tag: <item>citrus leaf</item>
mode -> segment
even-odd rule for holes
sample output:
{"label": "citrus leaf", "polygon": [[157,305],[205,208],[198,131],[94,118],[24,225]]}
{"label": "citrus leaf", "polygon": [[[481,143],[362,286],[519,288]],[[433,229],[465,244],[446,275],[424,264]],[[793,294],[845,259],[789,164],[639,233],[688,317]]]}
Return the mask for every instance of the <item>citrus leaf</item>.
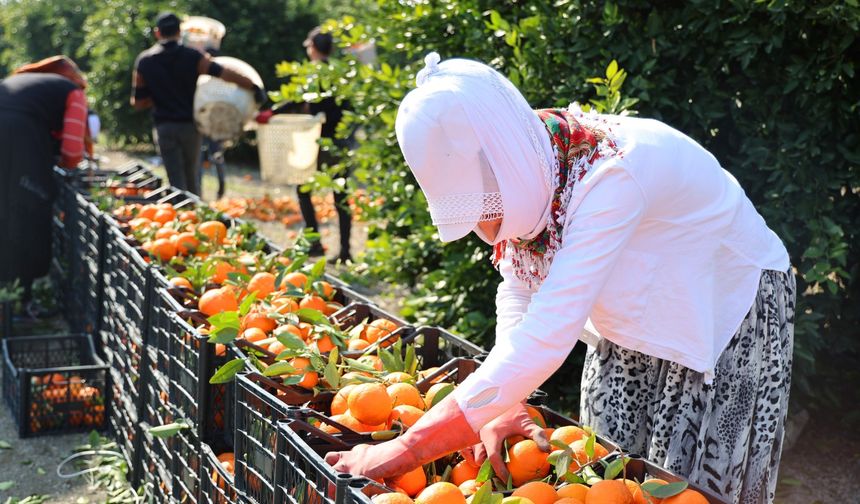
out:
{"label": "citrus leaf", "polygon": [[10,449],[13,447],[7,441],[1,440],[0,441],[0,449]]}
{"label": "citrus leaf", "polygon": [[572,459],[572,453],[567,451],[563,451],[559,457],[556,466],[556,475],[560,477],[568,473]]}
{"label": "citrus leaf", "polygon": [[[471,504],[489,504],[492,487],[491,485],[483,484],[474,495],[471,500]],[[487,480],[478,480],[476,477],[476,481],[482,482]],[[485,463],[489,461],[485,461]],[[480,471],[479,474],[480,477]]]}
{"label": "citrus leaf", "polygon": [[302,308],[295,312],[301,321],[309,323],[316,325],[329,325],[330,323],[325,315],[321,312],[317,310],[308,308]]}
{"label": "citrus leaf", "polygon": [[291,374],[297,372],[296,368],[290,364],[286,361],[278,361],[267,367],[262,374],[269,377],[274,376],[279,376],[283,374]]}
{"label": "citrus leaf", "polygon": [[447,384],[446,386],[441,388],[435,395],[431,404],[431,408],[440,402],[448,395],[452,392],[455,388],[453,384]]}
{"label": "citrus leaf", "polygon": [[646,491],[656,498],[663,499],[674,496],[684,491],[688,487],[688,483],[684,481],[679,481],[663,485],[657,484],[658,486],[652,490],[645,490],[644,486],[642,490]]}
{"label": "citrus leaf", "polygon": [[275,335],[277,340],[285,346],[286,348],[296,350],[304,349],[305,345],[304,341],[298,336],[286,330],[281,331],[276,331]]}
{"label": "citrus leaf", "polygon": [[13,481],[3,481],[5,482],[0,482],[0,490],[4,491],[9,489],[16,483]]}
{"label": "citrus leaf", "polygon": [[238,329],[231,327],[222,327],[211,333],[207,341],[213,344],[224,344],[229,343],[234,341],[238,335]]}
{"label": "citrus leaf", "polygon": [[594,450],[594,446],[596,439],[596,435],[592,433],[588,438],[585,445],[584,449],[589,461],[593,459],[595,451]]}
{"label": "citrus leaf", "polygon": [[475,478],[476,482],[481,483],[485,482],[491,479],[494,475],[494,471],[490,462],[488,459],[483,462]]}
{"label": "citrus leaf", "polygon": [[398,362],[394,354],[379,347],[377,353],[383,365],[384,370],[388,372],[395,372],[402,371],[402,359],[398,367]]}
{"label": "citrus leaf", "polygon": [[371,373],[376,371],[373,366],[365,364],[359,361],[352,359],[346,358],[345,361],[348,365],[349,369],[353,371],[365,372],[369,372]]}
{"label": "citrus leaf", "polygon": [[254,291],[243,300],[239,307],[239,315],[243,316],[246,315],[257,298],[257,293],[258,292]]}
{"label": "citrus leaf", "polygon": [[580,484],[585,484],[585,480],[577,474],[572,472],[567,472],[569,473],[565,474],[563,479],[568,483],[573,484],[579,483]]}
{"label": "citrus leaf", "polygon": [[212,384],[217,384],[230,382],[235,376],[239,372],[244,368],[245,359],[237,358],[226,363],[218,369],[214,375],[210,378],[209,383]]}
{"label": "citrus leaf", "polygon": [[189,424],[183,421],[179,421],[168,424],[149,428],[148,432],[155,437],[164,438],[170,437],[175,435],[181,430],[189,428]]}
{"label": "citrus leaf", "polygon": [[624,466],[630,459],[626,457],[620,457],[622,458],[617,458],[608,464],[604,472],[604,479],[608,480],[615,479],[619,473],[623,470]]}
{"label": "citrus leaf", "polygon": [[310,282],[314,281],[321,277],[325,270],[326,264],[326,258],[321,258],[314,264],[308,277]]}
{"label": "citrus leaf", "polygon": [[570,446],[563,442],[558,440],[551,440],[550,443],[551,445],[556,447],[562,450],[568,451],[572,451],[571,450]]}
{"label": "citrus leaf", "polygon": [[286,385],[295,385],[302,381],[304,376],[296,374],[298,375],[289,375],[283,379],[283,384]]}

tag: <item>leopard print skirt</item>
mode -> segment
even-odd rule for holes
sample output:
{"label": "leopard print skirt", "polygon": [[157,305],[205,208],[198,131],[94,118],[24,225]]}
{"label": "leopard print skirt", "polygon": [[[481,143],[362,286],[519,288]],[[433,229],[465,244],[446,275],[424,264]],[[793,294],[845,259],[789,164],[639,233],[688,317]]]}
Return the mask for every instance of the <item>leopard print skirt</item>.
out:
{"label": "leopard print skirt", "polygon": [[604,339],[587,353],[581,386],[581,421],[629,451],[643,456],[734,503],[751,504],[773,502],[788,405],[791,374],[795,308],[795,281],[793,273],[764,270],[754,305],[718,361],[713,384],[705,384],[703,374],[677,364],[620,347]]}

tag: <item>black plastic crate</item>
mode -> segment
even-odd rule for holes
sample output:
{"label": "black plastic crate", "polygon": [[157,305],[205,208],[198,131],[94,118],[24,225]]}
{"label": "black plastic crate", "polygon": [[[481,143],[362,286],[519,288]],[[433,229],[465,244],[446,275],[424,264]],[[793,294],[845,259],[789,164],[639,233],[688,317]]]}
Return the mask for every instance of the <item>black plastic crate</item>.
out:
{"label": "black plastic crate", "polygon": [[139,461],[139,447],[140,439],[137,407],[123,389],[123,380],[115,371],[110,370],[111,386],[110,400],[107,410],[108,417],[107,419],[109,434],[117,443],[128,465],[129,475],[133,477]]}
{"label": "black plastic crate", "polygon": [[3,395],[18,425],[19,436],[24,437],[38,434],[76,432],[105,429],[107,386],[107,367],[96,355],[91,337],[87,335],[56,335],[8,338],[2,340],[4,364],[3,381]]}
{"label": "black plastic crate", "polygon": [[172,457],[171,472],[173,476],[173,496],[175,502],[192,504],[199,502],[201,471],[201,444],[198,437],[189,429],[184,429],[169,438],[171,443]]}
{"label": "black plastic crate", "polygon": [[142,422],[139,427],[141,440],[139,452],[139,462],[135,476],[132,480],[133,487],[143,487],[143,502],[162,503],[171,503],[173,488],[173,476],[171,472],[172,459],[170,455],[165,456],[164,453],[171,453],[168,442],[169,438],[161,438],[154,436],[150,433],[151,425]]}
{"label": "black plastic crate", "polygon": [[[194,326],[204,322],[199,313],[185,310],[166,290],[159,288],[153,296],[149,341],[151,346],[156,347],[159,361],[167,359],[166,363],[170,402],[179,414],[193,423],[195,434],[202,439],[220,438],[232,446],[233,394],[233,382],[222,384],[210,384],[209,380],[216,370],[230,360],[243,357],[234,345],[215,345],[208,343],[208,336],[202,334]],[[167,351],[163,356],[162,349],[166,347]]]}
{"label": "black plastic crate", "polygon": [[66,311],[71,326],[74,331],[93,333],[98,330],[103,282],[102,272],[103,248],[103,227],[102,212],[81,194],[76,194],[70,223],[71,231],[68,235],[70,248],[70,268],[67,281],[72,297]]}
{"label": "black plastic crate", "polygon": [[116,372],[121,378],[124,394],[129,396],[133,404],[139,404],[141,395],[142,371],[144,364],[144,343],[135,334],[134,330],[116,314],[110,313],[102,319],[103,327],[99,334],[99,340],[102,344],[102,354],[112,370]]}
{"label": "black plastic crate", "polygon": [[277,421],[286,418],[288,406],[279,400],[259,384],[273,382],[258,374],[237,375],[235,386],[235,479],[237,488],[245,495],[248,500],[257,504],[274,504],[275,480],[275,451],[277,447]]}
{"label": "black plastic crate", "polygon": [[[230,504],[244,501],[243,494],[236,487],[233,473],[224,467],[218,457],[224,453],[233,453],[222,446],[211,447],[208,443],[202,443],[200,453],[201,468],[200,475],[200,497],[198,502],[205,504]],[[234,464],[231,459],[227,459],[231,469]]]}
{"label": "black plastic crate", "polygon": [[123,323],[128,333],[138,341],[144,341],[148,313],[150,266],[143,256],[126,238],[118,228],[106,225],[104,245],[104,274],[103,317],[114,315]]}
{"label": "black plastic crate", "polygon": [[275,468],[276,477],[274,502],[296,504],[312,503],[319,504],[344,504],[347,500],[349,483],[353,479],[351,475],[337,472],[316,452],[302,439],[300,432],[293,430],[293,419],[278,423]]}

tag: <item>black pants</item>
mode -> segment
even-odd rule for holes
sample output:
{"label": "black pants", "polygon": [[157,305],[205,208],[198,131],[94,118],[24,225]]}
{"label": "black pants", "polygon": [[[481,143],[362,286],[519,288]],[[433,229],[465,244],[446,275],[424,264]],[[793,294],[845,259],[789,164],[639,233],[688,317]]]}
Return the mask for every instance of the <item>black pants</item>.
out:
{"label": "black pants", "polygon": [[[336,192],[334,194],[335,207],[338,217],[339,228],[340,250],[338,257],[345,259],[350,256],[351,215],[348,204],[346,192]],[[300,185],[297,189],[297,196],[302,215],[304,219],[306,227],[311,231],[318,232],[318,223],[316,217],[316,213],[311,200],[311,193],[302,191]],[[329,165],[337,163],[337,159],[328,152],[320,151],[317,162],[317,170],[322,169],[323,164]]]}
{"label": "black pants", "polygon": [[202,138],[193,122],[166,122],[155,125],[154,135],[171,185],[198,195],[201,193],[199,184],[200,156]]}

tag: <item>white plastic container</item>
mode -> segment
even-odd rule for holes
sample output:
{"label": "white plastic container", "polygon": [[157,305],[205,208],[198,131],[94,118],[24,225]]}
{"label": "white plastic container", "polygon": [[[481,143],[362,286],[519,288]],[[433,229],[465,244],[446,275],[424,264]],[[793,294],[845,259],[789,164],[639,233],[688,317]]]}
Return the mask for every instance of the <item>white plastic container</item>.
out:
{"label": "white plastic container", "polygon": [[222,40],[226,33],[226,28],[223,23],[211,18],[199,16],[191,16],[184,19],[180,25],[180,29],[183,45],[194,48],[202,52],[209,50],[219,50]]}
{"label": "white plastic container", "polygon": [[315,174],[319,149],[318,141],[325,116],[321,113],[314,116],[303,114],[281,114],[272,116],[267,124],[260,124],[257,129],[257,136],[262,180],[270,183],[287,184],[304,184]]}
{"label": "white plastic container", "polygon": [[[237,85],[209,75],[202,75],[198,77],[194,101],[194,117],[198,130],[204,135],[219,141],[228,141],[237,139],[242,134],[245,124],[254,117],[257,107],[252,91],[241,88]],[[257,72],[248,64],[238,59],[230,57],[214,57],[213,61],[247,77],[258,86],[263,87],[262,80]]]}

